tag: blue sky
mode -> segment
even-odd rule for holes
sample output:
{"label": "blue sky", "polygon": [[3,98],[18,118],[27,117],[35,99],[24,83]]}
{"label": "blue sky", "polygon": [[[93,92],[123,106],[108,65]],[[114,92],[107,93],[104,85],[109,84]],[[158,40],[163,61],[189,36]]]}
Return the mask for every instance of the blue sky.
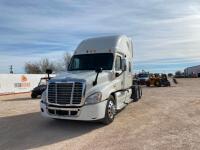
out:
{"label": "blue sky", "polygon": [[15,73],[24,73],[24,63],[30,61],[36,61],[46,57],[58,62],[62,57],[65,51],[72,52],[80,41],[86,38],[100,36],[108,35],[125,34],[133,38],[134,42],[134,69],[138,71],[143,69],[148,71],[159,72],[173,72],[184,68],[188,66],[200,64],[200,0],[141,0],[95,0],[36,0],[0,0],[0,73],[7,73],[9,65],[13,64]]}

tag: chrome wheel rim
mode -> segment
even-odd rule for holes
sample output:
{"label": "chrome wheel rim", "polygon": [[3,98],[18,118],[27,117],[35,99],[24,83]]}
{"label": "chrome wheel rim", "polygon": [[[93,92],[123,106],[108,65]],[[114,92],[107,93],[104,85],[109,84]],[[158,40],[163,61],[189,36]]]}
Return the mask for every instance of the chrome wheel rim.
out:
{"label": "chrome wheel rim", "polygon": [[113,119],[114,117],[115,111],[115,107],[113,102],[111,101],[109,101],[108,108],[108,114],[109,118]]}

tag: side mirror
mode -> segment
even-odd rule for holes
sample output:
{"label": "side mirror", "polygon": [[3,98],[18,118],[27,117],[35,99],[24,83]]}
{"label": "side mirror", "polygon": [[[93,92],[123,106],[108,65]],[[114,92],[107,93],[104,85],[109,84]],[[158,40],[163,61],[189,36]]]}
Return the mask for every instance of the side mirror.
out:
{"label": "side mirror", "polygon": [[50,74],[52,74],[52,70],[50,69],[46,69],[46,73],[48,74],[48,78],[50,81]]}
{"label": "side mirror", "polygon": [[120,73],[115,73],[115,77],[119,77],[120,75]]}
{"label": "side mirror", "polygon": [[122,71],[126,71],[127,70],[126,59],[122,59]]}
{"label": "side mirror", "polygon": [[103,69],[101,68],[96,68],[95,71],[97,73],[101,73]]}
{"label": "side mirror", "polygon": [[46,69],[46,73],[48,74],[52,74],[52,70],[50,69]]}

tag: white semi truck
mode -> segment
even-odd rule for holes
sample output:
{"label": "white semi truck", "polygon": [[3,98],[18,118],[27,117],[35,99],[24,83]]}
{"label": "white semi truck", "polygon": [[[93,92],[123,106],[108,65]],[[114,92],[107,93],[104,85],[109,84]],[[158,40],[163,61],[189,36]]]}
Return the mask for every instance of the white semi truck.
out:
{"label": "white semi truck", "polygon": [[100,37],[87,39],[81,42],[76,49],[72,58],[67,72],[56,76],[48,81],[48,85],[46,91],[42,94],[41,107],[41,112],[43,116],[58,119],[80,120],[87,121],[97,120],[107,124],[111,123],[114,119],[116,113],[133,101],[137,101],[141,96],[141,88],[137,84],[133,84],[132,70],[133,48],[132,40],[123,34],[119,36],[114,36]]}

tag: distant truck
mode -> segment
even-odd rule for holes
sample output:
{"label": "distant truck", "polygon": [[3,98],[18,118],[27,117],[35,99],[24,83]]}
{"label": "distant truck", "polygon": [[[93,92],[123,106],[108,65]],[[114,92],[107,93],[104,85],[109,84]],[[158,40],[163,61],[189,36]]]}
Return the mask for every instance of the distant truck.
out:
{"label": "distant truck", "polygon": [[146,83],[149,78],[150,74],[147,72],[142,72],[144,73],[139,73],[137,76],[137,78],[139,82],[140,85],[146,85]]}
{"label": "distant truck", "polygon": [[72,58],[67,72],[56,76],[56,77],[48,81],[47,90],[43,93],[41,103],[41,112],[43,116],[58,119],[82,120],[85,121],[100,121],[106,124],[111,123],[114,119],[116,113],[133,101],[137,101],[141,96],[141,88],[137,84],[133,84],[132,77],[133,44],[131,39],[126,36],[122,35],[120,36],[113,36],[92,38],[82,41],[76,49]]}

